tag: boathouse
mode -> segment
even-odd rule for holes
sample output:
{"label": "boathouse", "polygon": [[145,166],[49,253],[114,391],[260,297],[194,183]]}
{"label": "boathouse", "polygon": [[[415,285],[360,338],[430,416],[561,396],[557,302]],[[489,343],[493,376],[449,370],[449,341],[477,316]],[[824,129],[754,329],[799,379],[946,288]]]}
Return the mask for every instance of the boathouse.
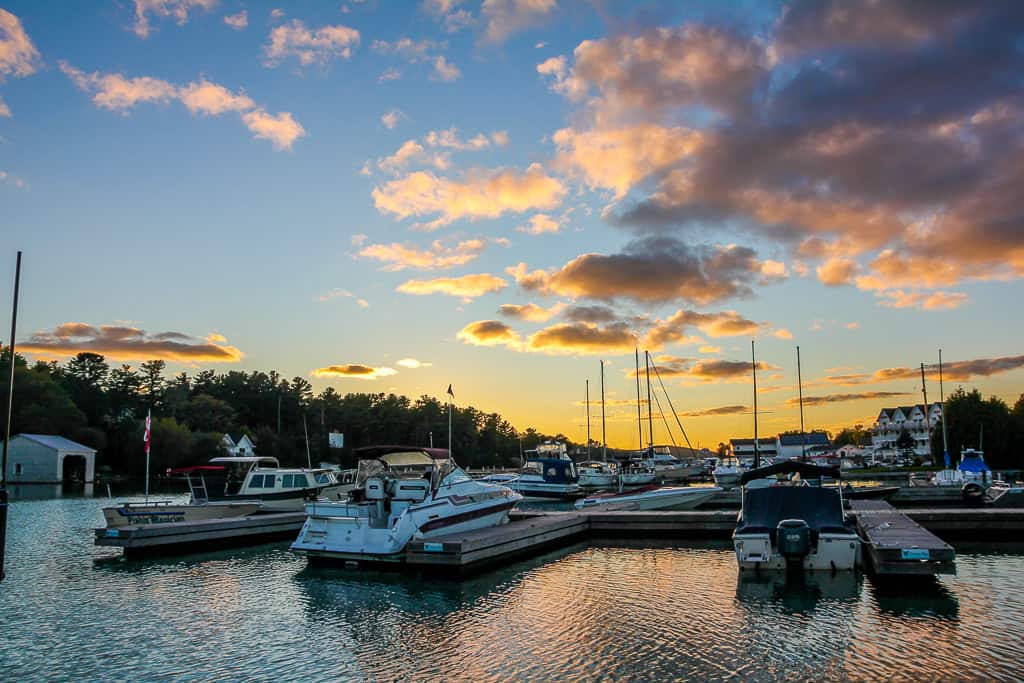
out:
{"label": "boathouse", "polygon": [[11,483],[62,483],[66,481],[93,482],[95,477],[95,464],[96,450],[63,437],[54,435],[20,434],[10,439],[7,473],[7,481]]}

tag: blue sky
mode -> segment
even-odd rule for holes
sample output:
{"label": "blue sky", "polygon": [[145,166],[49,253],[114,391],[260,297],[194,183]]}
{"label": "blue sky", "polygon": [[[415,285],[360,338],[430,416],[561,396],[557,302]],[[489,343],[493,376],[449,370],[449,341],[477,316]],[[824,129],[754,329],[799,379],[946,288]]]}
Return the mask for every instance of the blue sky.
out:
{"label": "blue sky", "polygon": [[[161,354],[174,369],[272,369],[345,391],[389,391],[440,396],[451,382],[461,403],[504,414],[516,425],[582,436],[584,379],[596,386],[599,357],[606,359],[612,445],[630,445],[634,406],[610,404],[632,394],[632,348],[651,347],[690,435],[706,444],[751,432],[749,373],[730,362],[749,360],[749,339],[758,339],[764,432],[795,427],[795,345],[802,350],[808,424],[830,428],[871,419],[881,407],[919,401],[919,378],[878,371],[934,362],[940,345],[949,361],[979,361],[953,370],[955,381],[1014,400],[1021,390],[1021,316],[1010,313],[1023,292],[1024,230],[1013,191],[1024,136],[1019,89],[1000,75],[1020,73],[1021,51],[999,37],[1022,23],[1015,5],[921,9],[905,3],[854,3],[841,13],[833,3],[643,4],[518,0],[280,4],[216,0],[129,0],[94,3],[3,2],[0,35],[0,188],[7,258],[0,259],[0,296],[9,301],[15,250],[26,252],[19,340],[34,357],[61,358],[90,347],[131,365]],[[153,334],[176,332],[191,350],[167,350]],[[466,294],[469,275],[494,291]],[[445,287],[453,293],[409,294],[416,287]]]}

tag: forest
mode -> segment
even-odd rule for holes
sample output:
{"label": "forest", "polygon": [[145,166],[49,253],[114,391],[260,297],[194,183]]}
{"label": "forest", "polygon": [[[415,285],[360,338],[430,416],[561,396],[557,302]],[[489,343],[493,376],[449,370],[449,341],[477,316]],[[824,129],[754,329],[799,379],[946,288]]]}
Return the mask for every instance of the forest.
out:
{"label": "forest", "polygon": [[[426,394],[416,399],[386,393],[350,393],[343,395],[330,386],[317,395],[304,377],[285,378],[276,372],[201,370],[190,376],[184,371],[168,378],[164,360],[149,360],[136,367],[124,364],[113,366],[100,354],[83,352],[63,363],[38,361],[31,367],[21,355],[16,356],[12,433],[59,434],[98,450],[97,470],[133,476],[145,472],[144,421],[151,410],[151,467],[158,472],[166,468],[202,463],[222,453],[222,436],[249,434],[259,455],[276,457],[284,465],[306,465],[307,433],[311,463],[326,461],[348,466],[354,465],[353,449],[368,445],[391,443],[428,446],[447,447],[448,405]],[[475,467],[519,464],[521,449],[529,449],[548,438],[574,445],[565,435],[543,435],[531,427],[520,432],[498,413],[486,413],[471,406],[454,405],[452,417],[453,453],[460,465]],[[0,386],[5,403],[10,369],[10,347],[0,354]],[[344,433],[344,448],[329,448],[327,435],[332,431]]]}

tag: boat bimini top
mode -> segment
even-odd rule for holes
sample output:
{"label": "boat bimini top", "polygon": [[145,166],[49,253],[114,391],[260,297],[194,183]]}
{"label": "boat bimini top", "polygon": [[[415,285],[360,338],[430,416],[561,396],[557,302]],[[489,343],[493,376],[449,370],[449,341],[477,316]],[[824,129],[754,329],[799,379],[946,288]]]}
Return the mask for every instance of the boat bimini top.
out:
{"label": "boat bimini top", "polygon": [[779,474],[799,474],[802,479],[811,479],[825,477],[831,477],[837,480],[841,478],[840,469],[836,467],[826,467],[798,461],[789,460],[779,463],[747,471],[740,476],[740,486],[744,485],[751,481]]}
{"label": "boat bimini top", "polygon": [[[459,472],[462,477],[469,478],[456,464],[447,458],[447,452],[442,449],[427,449],[405,446],[376,446],[356,449],[355,453],[359,458],[355,486],[360,489],[365,486],[367,479],[387,475],[403,479],[430,479],[431,488],[436,491],[446,477],[453,472]],[[444,459],[439,457],[443,451]]]}

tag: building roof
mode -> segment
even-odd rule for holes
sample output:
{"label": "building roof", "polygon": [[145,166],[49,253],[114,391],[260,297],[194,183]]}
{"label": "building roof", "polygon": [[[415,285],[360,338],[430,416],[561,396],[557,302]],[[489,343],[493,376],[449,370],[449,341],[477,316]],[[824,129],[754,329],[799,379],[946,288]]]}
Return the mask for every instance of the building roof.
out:
{"label": "building roof", "polygon": [[87,446],[83,445],[61,436],[53,435],[23,434],[19,434],[14,436],[16,438],[20,436],[55,450],[80,451],[84,451],[96,453],[96,450]]}
{"label": "building roof", "polygon": [[779,443],[783,446],[799,446],[805,444],[808,446],[829,446],[829,440],[827,434],[823,432],[810,432],[802,436],[801,434],[779,434]]}
{"label": "building roof", "polygon": [[[754,446],[754,438],[732,438],[729,443],[735,446]],[[776,442],[774,438],[767,439],[758,437],[758,447],[769,447],[774,449],[776,446]]]}

